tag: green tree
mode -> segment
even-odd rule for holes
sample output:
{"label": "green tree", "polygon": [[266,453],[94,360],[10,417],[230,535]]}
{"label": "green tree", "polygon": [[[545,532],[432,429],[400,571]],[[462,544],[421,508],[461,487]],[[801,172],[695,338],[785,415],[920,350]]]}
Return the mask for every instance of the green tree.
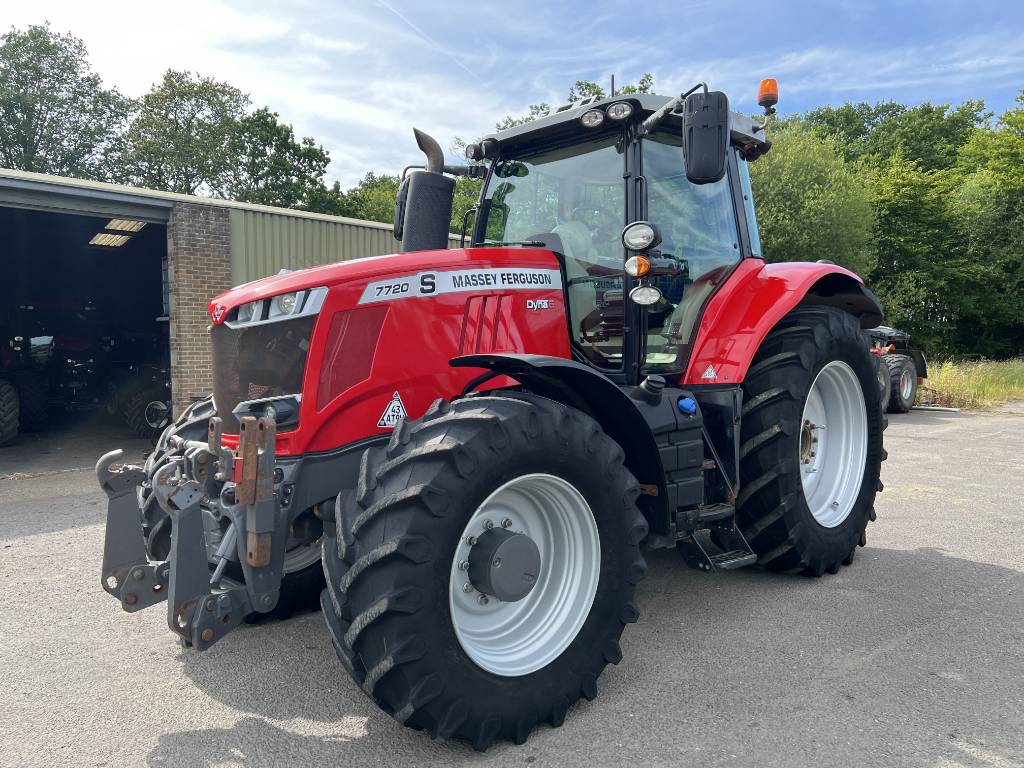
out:
{"label": "green tree", "polygon": [[22,170],[93,179],[105,179],[105,155],[125,120],[130,102],[115,90],[104,88],[99,77],[89,67],[85,44],[73,35],[53,32],[48,25],[32,25],[23,32],[13,28],[0,39],[0,165]]}
{"label": "green tree", "polygon": [[182,71],[168,70],[159,84],[143,97],[126,133],[124,154],[120,163],[123,180],[141,186],[188,194],[223,194],[229,185],[235,159],[227,149],[249,105],[249,97],[231,85]]}
{"label": "green tree", "polygon": [[227,153],[232,162],[225,187],[216,191],[231,199],[283,207],[299,207],[308,204],[323,187],[323,178],[330,161],[329,154],[310,137],[297,142],[292,127],[278,121],[278,115],[266,107],[239,118],[227,144]]}
{"label": "green tree", "polygon": [[397,175],[380,174],[369,172],[354,187],[342,193],[336,214],[366,220],[390,223],[394,220],[395,204],[400,179]]}
{"label": "green tree", "polygon": [[985,278],[979,283],[977,299],[970,304],[957,326],[958,349],[995,357],[1024,352],[1024,253],[1021,248],[1024,238],[1024,95],[1023,91],[1017,98],[1016,104],[1001,115],[994,128],[977,128],[961,150],[952,178],[949,199],[950,213],[958,238],[975,269],[985,271]]}
{"label": "green tree", "polygon": [[949,171],[927,171],[897,152],[873,178],[874,204],[876,215],[875,238],[877,265],[871,277],[871,285],[883,303],[889,323],[910,331],[926,350],[950,353],[967,351],[960,342],[958,327],[966,318],[985,311],[984,287],[990,279],[989,266],[974,260],[956,228],[953,207],[954,176]]}
{"label": "green tree", "polygon": [[951,168],[956,162],[959,149],[967,142],[975,129],[989,119],[982,100],[966,102],[954,108],[947,105],[934,105],[929,102],[910,108],[892,102],[845,104],[840,107],[823,107],[807,113],[806,122],[814,128],[837,137],[848,160],[867,158],[880,167],[898,152],[905,158],[917,163],[925,170],[939,170]]}
{"label": "green tree", "polygon": [[752,182],[765,259],[772,261],[813,261],[826,258],[866,276],[875,266],[871,241],[873,219],[869,187],[859,167],[846,162],[836,139],[822,136],[795,123],[772,133],[772,150],[751,165]]}
{"label": "green tree", "polygon": [[811,111],[803,119],[806,124],[826,135],[832,135],[836,137],[847,161],[859,159],[865,154],[868,141],[871,134],[882,122],[903,112],[906,108],[892,101],[871,105],[865,102],[853,103],[848,102],[840,107],[825,106]]}

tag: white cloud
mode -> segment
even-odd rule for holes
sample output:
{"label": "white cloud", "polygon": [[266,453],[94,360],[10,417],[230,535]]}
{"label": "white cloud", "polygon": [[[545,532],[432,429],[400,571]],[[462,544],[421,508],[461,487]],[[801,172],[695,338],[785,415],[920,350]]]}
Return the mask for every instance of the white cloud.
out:
{"label": "white cloud", "polygon": [[[677,93],[700,79],[728,93],[738,108],[753,111],[757,81],[767,75],[780,79],[783,111],[847,99],[954,100],[953,92],[985,95],[989,87],[1015,88],[1024,80],[1024,37],[1007,27],[986,32],[951,29],[947,39],[909,38],[884,46],[877,42],[871,14],[859,0],[843,0],[835,11],[844,23],[824,31],[799,22],[799,11],[785,7],[778,14],[797,14],[797,19],[781,20],[775,29],[793,27],[785,42],[756,23],[738,24],[727,0],[680,3],[655,0],[631,8],[628,25],[618,4],[602,2],[551,3],[546,0],[504,0],[500,3],[459,0],[385,0],[340,3],[327,0],[182,0],[172,5],[111,0],[88,3],[77,0],[38,0],[5,4],[4,23],[22,27],[49,19],[56,30],[72,32],[86,41],[93,67],[107,81],[133,97],[145,93],[167,68],[186,69],[232,83],[250,94],[256,106],[268,105],[303,136],[312,136],[332,153],[331,176],[348,186],[369,170],[394,172],[420,159],[410,134],[413,124],[430,133],[446,148],[456,134],[468,139],[486,133],[506,114],[522,114],[532,102],[560,103],[575,79],[607,80],[613,71],[619,83],[653,71],[659,93]],[[843,25],[872,30],[847,33]]]}

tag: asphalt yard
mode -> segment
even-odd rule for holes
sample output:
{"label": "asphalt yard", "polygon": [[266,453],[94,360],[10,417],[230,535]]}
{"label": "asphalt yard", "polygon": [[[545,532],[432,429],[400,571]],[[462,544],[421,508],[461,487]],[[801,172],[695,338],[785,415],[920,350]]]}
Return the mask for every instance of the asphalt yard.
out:
{"label": "asphalt yard", "polygon": [[[101,590],[99,580],[105,501],[89,468],[114,436],[40,438],[18,447],[0,449],[0,671],[0,766],[372,766],[409,765],[593,766],[597,765],[1003,767],[1024,765],[1024,419],[1023,407],[985,414],[921,412],[891,417],[877,520],[852,566],[820,579],[778,576],[753,569],[710,575],[688,570],[674,552],[654,553],[640,594],[641,620],[624,633],[622,663],[605,671],[597,700],[576,704],[562,728],[539,727],[525,746],[500,744],[481,756],[464,744],[435,742],[380,713],[339,667],[319,613],[239,629],[205,654],[183,651],[167,629],[162,606],[129,616]],[[141,454],[145,444],[130,443],[129,456]]]}

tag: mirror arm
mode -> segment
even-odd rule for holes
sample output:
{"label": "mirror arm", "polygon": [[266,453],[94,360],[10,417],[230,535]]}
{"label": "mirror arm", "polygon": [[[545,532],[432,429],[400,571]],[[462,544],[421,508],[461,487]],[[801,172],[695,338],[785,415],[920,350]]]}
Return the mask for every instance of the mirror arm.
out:
{"label": "mirror arm", "polygon": [[465,244],[469,218],[470,214],[476,214],[479,208],[475,205],[466,210],[463,217],[460,238],[460,248],[464,248]]}
{"label": "mirror arm", "polygon": [[652,132],[657,125],[670,113],[677,109],[685,101],[686,97],[702,88],[707,95],[708,87],[706,83],[700,82],[679,96],[672,99],[651,115],[642,123],[638,135],[641,137],[647,135]]}

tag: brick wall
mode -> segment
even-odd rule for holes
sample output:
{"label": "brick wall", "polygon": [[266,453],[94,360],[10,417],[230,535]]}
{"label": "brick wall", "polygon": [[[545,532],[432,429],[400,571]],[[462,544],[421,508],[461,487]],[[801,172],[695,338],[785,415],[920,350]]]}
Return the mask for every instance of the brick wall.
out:
{"label": "brick wall", "polygon": [[185,203],[175,203],[167,230],[168,242],[168,271],[170,310],[170,345],[173,406],[176,416],[197,397],[210,393],[213,384],[210,357],[208,302],[215,295],[231,287],[231,267],[229,213],[227,209],[209,205]]}

